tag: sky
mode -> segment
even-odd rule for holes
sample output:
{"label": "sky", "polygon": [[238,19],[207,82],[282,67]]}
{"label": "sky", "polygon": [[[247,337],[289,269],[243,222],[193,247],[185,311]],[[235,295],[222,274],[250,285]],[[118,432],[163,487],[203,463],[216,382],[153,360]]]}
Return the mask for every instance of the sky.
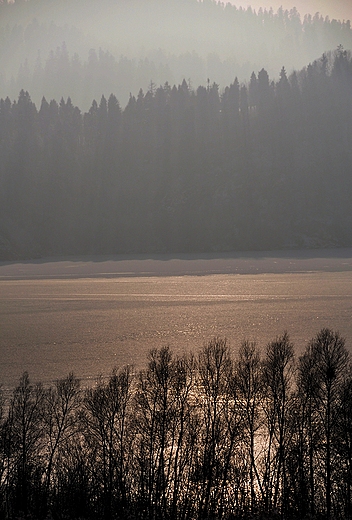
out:
{"label": "sky", "polygon": [[271,7],[276,11],[281,6],[285,9],[290,9],[295,6],[302,16],[308,13],[313,14],[318,12],[323,16],[329,16],[331,20],[334,18],[343,20],[352,19],[352,0],[231,0],[232,4],[246,7],[250,5],[257,10],[260,7],[269,9]]}

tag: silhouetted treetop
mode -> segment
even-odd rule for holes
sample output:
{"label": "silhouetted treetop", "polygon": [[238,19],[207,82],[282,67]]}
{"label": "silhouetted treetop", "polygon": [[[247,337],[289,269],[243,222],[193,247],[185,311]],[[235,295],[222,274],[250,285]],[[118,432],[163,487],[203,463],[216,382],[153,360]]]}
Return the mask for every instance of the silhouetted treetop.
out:
{"label": "silhouetted treetop", "polygon": [[51,384],[33,383],[26,372],[20,377],[18,385],[5,394],[0,386],[0,512],[3,519],[34,517],[38,520],[56,518],[172,520],[179,518],[223,520],[230,518],[289,518],[293,519],[349,518],[352,504],[350,463],[352,374],[350,355],[345,341],[338,332],[327,328],[319,331],[296,361],[294,348],[287,331],[263,347],[244,339],[238,350],[221,337],[211,339],[196,352],[178,355],[167,346],[149,351],[144,369],[137,372],[129,366],[114,370],[86,387],[72,374]]}

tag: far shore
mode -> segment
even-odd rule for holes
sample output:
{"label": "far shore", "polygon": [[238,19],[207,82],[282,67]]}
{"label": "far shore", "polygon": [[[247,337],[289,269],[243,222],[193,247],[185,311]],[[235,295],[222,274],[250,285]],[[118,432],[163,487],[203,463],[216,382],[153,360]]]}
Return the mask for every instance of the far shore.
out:
{"label": "far shore", "polygon": [[124,255],[52,257],[31,260],[0,262],[0,280],[20,279],[63,278],[105,278],[139,276],[170,276],[228,274],[246,274],[287,273],[321,271],[331,272],[340,271],[352,271],[352,248],[342,248],[340,249],[318,249],[250,252],[238,252],[190,254]]}

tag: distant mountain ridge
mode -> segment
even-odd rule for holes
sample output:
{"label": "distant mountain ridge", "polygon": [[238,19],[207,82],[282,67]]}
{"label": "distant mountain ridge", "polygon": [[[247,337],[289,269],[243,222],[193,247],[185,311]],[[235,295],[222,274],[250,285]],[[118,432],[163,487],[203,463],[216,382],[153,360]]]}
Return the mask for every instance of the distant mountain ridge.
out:
{"label": "distant mountain ridge", "polygon": [[0,96],[15,99],[21,89],[28,90],[37,105],[43,96],[50,99],[70,98],[83,109],[88,109],[92,99],[114,92],[123,106],[127,104],[130,92],[136,92],[141,86],[145,91],[152,81],[158,86],[166,82],[179,84],[184,78],[195,86],[206,85],[208,78],[224,88],[236,78],[244,82],[254,70],[256,74],[263,66],[272,78],[278,78],[282,65],[290,73],[293,69],[298,70],[324,53],[342,45],[347,49],[352,48],[352,33],[350,22],[331,20],[319,15],[301,17],[296,9],[272,11],[244,9],[207,0],[151,0],[147,2],[140,0],[121,1],[103,0],[98,3],[94,0],[60,0],[55,1],[41,0],[16,1],[10,4],[0,2]]}
{"label": "distant mountain ridge", "polygon": [[[290,10],[295,6],[300,13],[302,18],[307,14],[311,14],[313,16],[318,12],[324,18],[328,16],[330,20],[334,19],[343,21],[344,20],[351,20],[352,16],[352,7],[351,3],[345,0],[335,0],[333,3],[329,0],[270,0],[270,5],[275,12],[281,7],[285,10]],[[262,0],[231,0],[231,3],[237,6],[241,5],[246,8],[249,6],[257,10],[264,6]]]}

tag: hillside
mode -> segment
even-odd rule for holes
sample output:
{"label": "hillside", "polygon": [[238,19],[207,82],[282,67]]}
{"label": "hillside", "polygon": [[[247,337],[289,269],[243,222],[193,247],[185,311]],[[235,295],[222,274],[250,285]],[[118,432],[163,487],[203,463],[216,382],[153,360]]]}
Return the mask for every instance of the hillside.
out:
{"label": "hillside", "polygon": [[279,80],[273,81],[263,67],[258,74],[253,73],[246,83],[233,82],[221,91],[215,82],[194,89],[185,81],[178,85],[151,86],[145,93],[141,88],[137,96],[131,95],[126,107],[122,108],[114,94],[93,102],[88,112],[82,112],[70,99],[48,102],[44,98],[39,108],[34,104],[28,92],[22,90],[16,103],[6,99],[0,101],[0,213],[1,259],[66,254],[148,253],[202,252],[317,247],[351,246],[352,209],[350,204],[352,192],[351,166],[352,158],[352,62],[350,53],[341,47],[289,76],[282,67]]}
{"label": "hillside", "polygon": [[158,86],[166,82],[180,84],[185,78],[195,88],[199,85],[206,86],[208,78],[223,89],[237,78],[241,82],[247,80],[251,73],[265,68],[271,78],[278,79],[283,64],[288,73],[301,68],[323,54],[341,45],[347,49],[352,48],[352,31],[349,21],[331,20],[320,14],[301,16],[296,9],[272,11],[246,9],[209,0],[151,0],[147,2],[140,0],[121,1],[105,0],[98,2],[91,0],[17,0],[13,3],[0,2],[0,96],[16,99],[21,89],[28,90],[37,106],[44,95],[49,100],[71,97],[72,101],[83,110],[88,110],[92,100],[115,93],[123,107],[127,104],[130,92],[136,93],[140,87],[146,90],[152,81]]}

